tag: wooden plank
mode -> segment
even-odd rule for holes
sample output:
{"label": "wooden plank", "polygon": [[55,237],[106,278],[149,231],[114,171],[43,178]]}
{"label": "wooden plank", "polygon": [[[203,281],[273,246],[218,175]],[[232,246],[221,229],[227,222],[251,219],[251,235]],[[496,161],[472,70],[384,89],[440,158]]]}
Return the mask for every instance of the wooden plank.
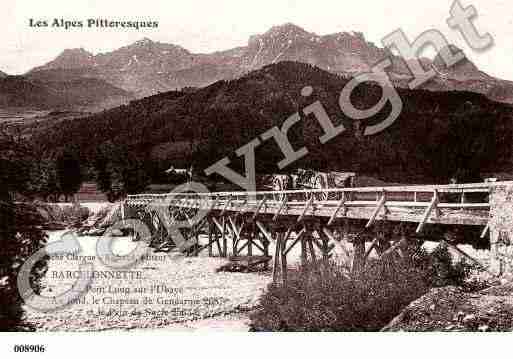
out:
{"label": "wooden plank", "polygon": [[[293,247],[300,241],[306,232],[306,230],[304,227],[297,235],[295,239],[289,247],[285,250],[285,254],[288,254]],[[286,236],[287,238],[289,237],[287,236]],[[289,235],[290,237],[290,234]]]}
{"label": "wooden plank", "polygon": [[264,248],[257,243],[256,241],[252,240],[251,243],[252,241],[252,245],[253,245],[257,248],[263,253],[265,252]]}
{"label": "wooden plank", "polygon": [[438,192],[435,190],[433,193],[433,197],[431,202],[429,206],[426,210],[423,216],[421,221],[417,227],[416,232],[417,234],[421,232],[431,213],[436,207],[438,203],[439,199],[438,196]]}
{"label": "wooden plank", "polygon": [[251,230],[248,234],[247,246],[248,250],[248,256],[252,256],[253,254],[253,247],[252,249],[254,235],[256,230],[254,226],[252,226]]}
{"label": "wooden plank", "polygon": [[231,225],[235,236],[237,240],[241,240],[240,235],[243,229],[245,222],[242,223],[240,228],[238,228],[235,222],[232,218],[233,217],[229,216],[229,221]]}
{"label": "wooden plank", "polygon": [[227,255],[227,247],[226,228],[226,221],[225,217],[222,217],[222,235],[223,253],[223,257],[226,257]]}
{"label": "wooden plank", "polygon": [[[416,191],[421,192],[432,192],[435,187],[440,192],[447,192],[458,193],[463,189],[467,192],[485,192],[494,187],[513,184],[513,181],[501,181],[503,182],[487,183],[478,182],[480,183],[457,184],[443,185],[416,185],[396,186],[374,187],[365,187],[343,188],[316,190],[295,190],[273,191],[243,192],[245,191],[233,192],[218,192],[217,194],[225,196],[232,195],[242,196],[266,194],[270,195],[283,194],[312,193],[331,192],[329,193],[352,192],[380,192],[383,190],[401,192],[412,192]],[[129,198],[143,198],[148,195],[130,195]],[[166,196],[169,194],[164,194],[160,195],[151,195],[157,198],[161,198]],[[203,195],[209,195],[207,192]]]}
{"label": "wooden plank", "polygon": [[209,221],[208,236],[208,253],[209,257],[211,257],[213,256],[213,252],[212,243],[213,245],[212,236],[212,225]]}
{"label": "wooden plank", "polygon": [[237,256],[238,254],[238,243],[240,239],[240,234],[241,230],[238,229],[232,217],[230,215],[228,218],[230,224],[232,228],[233,236],[233,242],[232,251],[234,256]]}
{"label": "wooden plank", "polygon": [[328,239],[333,241],[336,242],[337,242],[334,235],[331,231],[331,230],[323,226],[321,232],[328,237]]}
{"label": "wooden plank", "polygon": [[488,222],[482,232],[480,236],[481,239],[485,238],[485,237],[488,232],[490,228],[490,222]]}
{"label": "wooden plank", "polygon": [[280,242],[282,242],[280,246],[281,250],[281,267],[283,283],[286,284],[287,282],[287,255],[285,251],[286,246],[286,242],[284,240],[284,236],[285,235],[281,234]]}
{"label": "wooden plank", "polygon": [[376,245],[379,240],[380,239],[376,236],[372,242],[371,243],[369,247],[366,251],[364,256],[364,260],[365,262]]}
{"label": "wooden plank", "polygon": [[384,193],[383,192],[382,196],[378,202],[374,211],[366,225],[365,228],[368,228],[373,225],[378,214],[384,206],[386,201],[386,194]]}
{"label": "wooden plank", "polygon": [[276,242],[275,254],[274,258],[273,271],[273,283],[276,283],[278,279],[278,272],[280,264],[281,252],[281,243],[278,237],[278,240]]}
{"label": "wooden plank", "polygon": [[248,246],[250,242],[250,240],[247,240],[246,243],[241,246],[238,250],[239,254],[240,253],[247,247],[248,247]]}
{"label": "wooden plank", "polygon": [[[269,248],[270,242],[266,241],[263,243],[264,249],[264,256],[269,257]],[[269,260],[264,263],[264,269],[267,270],[269,266]]]}
{"label": "wooden plank", "polygon": [[[222,248],[219,240],[219,236],[216,230],[216,226],[214,226],[212,227],[213,231],[213,235],[215,236],[215,240],[218,251],[218,254],[221,258],[222,256]],[[222,226],[221,229],[218,231],[222,231]],[[215,218],[211,218],[214,220],[215,220]],[[217,222],[216,220],[214,223]]]}
{"label": "wooden plank", "polygon": [[241,216],[245,214],[246,212],[246,205],[248,202],[248,200],[246,199],[244,200],[243,200],[239,206],[239,210],[237,216]]}
{"label": "wooden plank", "polygon": [[225,212],[232,201],[233,196],[230,196],[223,207],[223,208],[220,215],[224,215]]}
{"label": "wooden plank", "polygon": [[200,253],[201,247],[199,237],[199,236],[196,232],[194,239],[195,237],[195,246],[196,244],[194,251],[194,256],[199,256],[199,251]]}
{"label": "wooden plank", "polygon": [[255,220],[259,213],[263,205],[264,205],[268,198],[264,197],[257,206],[257,207],[254,212],[252,219]]}
{"label": "wooden plank", "polygon": [[315,254],[315,249],[313,245],[313,239],[310,234],[308,241],[308,246],[310,250],[310,256],[312,257],[312,261],[314,265],[317,265],[317,257]]}
{"label": "wooden plank", "polygon": [[234,240],[232,246],[232,255],[234,256],[238,256],[240,252],[238,248],[239,241],[238,240]]}
{"label": "wooden plank", "polygon": [[285,240],[288,240],[290,236],[291,235],[293,230],[293,226],[292,226],[288,228],[285,235]]}
{"label": "wooden plank", "polygon": [[261,232],[268,241],[270,242],[272,241],[272,237],[267,231],[263,225],[260,221],[255,221],[256,225],[257,225]]}
{"label": "wooden plank", "polygon": [[235,223],[232,217],[230,216],[228,216],[228,219],[234,233],[236,237],[240,237],[237,234],[239,233],[238,228]]}
{"label": "wooden plank", "polygon": [[455,209],[470,210],[485,209],[489,209],[490,207],[489,203],[467,203],[463,204],[451,203],[441,203],[439,202],[437,206],[438,209]]}
{"label": "wooden plank", "polygon": [[469,255],[465,252],[459,248],[457,246],[447,242],[448,241],[444,241],[448,246],[457,252],[462,255],[466,258],[470,260],[489,273],[493,274],[495,277],[495,274],[490,272],[488,267],[476,259]]}
{"label": "wooden plank", "polygon": [[274,216],[273,219],[273,221],[276,221],[281,213],[281,211],[285,208],[287,201],[287,196],[285,196]]}
{"label": "wooden plank", "polygon": [[306,204],[301,214],[298,218],[297,221],[298,223],[302,221],[304,217],[305,216],[308,209],[311,205],[312,204],[314,199],[313,194],[312,196]]}
{"label": "wooden plank", "polygon": [[224,231],[223,230],[223,227],[222,226],[215,217],[212,217],[212,220],[215,225],[216,225],[220,232]]}
{"label": "wooden plank", "polygon": [[337,207],[333,213],[330,219],[327,224],[327,226],[330,226],[336,218],[336,217],[338,213],[341,209],[344,209],[343,216],[345,216],[346,212],[345,201],[346,203],[346,194],[344,193],[341,195],[343,196]]}
{"label": "wooden plank", "polygon": [[344,253],[345,257],[349,260],[351,260],[351,256],[348,250],[344,245],[345,242],[346,244],[346,239],[339,240],[341,241],[336,240],[334,235],[331,231],[331,230],[323,226],[320,234],[321,234],[327,237],[328,240],[338,244]]}

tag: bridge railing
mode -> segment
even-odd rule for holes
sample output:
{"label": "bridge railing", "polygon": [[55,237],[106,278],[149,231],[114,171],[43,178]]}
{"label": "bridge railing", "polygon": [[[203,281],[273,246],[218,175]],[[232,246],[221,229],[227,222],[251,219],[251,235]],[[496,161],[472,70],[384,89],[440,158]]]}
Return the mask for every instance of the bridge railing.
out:
{"label": "bridge railing", "polygon": [[340,217],[364,219],[368,220],[367,227],[371,226],[381,214],[386,213],[386,220],[418,222],[417,233],[421,232],[425,224],[435,222],[449,224],[460,224],[485,226],[482,236],[488,231],[490,216],[490,194],[495,186],[513,186],[513,182],[478,183],[446,185],[387,186],[379,187],[339,188],[277,191],[190,193],[144,194],[128,196],[123,205],[129,206],[146,206],[152,204],[172,208],[213,210],[215,215],[223,215],[228,212],[252,213],[254,218],[260,213],[270,214],[277,218],[285,213],[289,216],[297,216],[297,222],[310,215],[329,217],[328,225]]}
{"label": "bridge railing", "polygon": [[221,203],[232,202],[259,203],[263,201],[268,202],[306,203],[310,201],[317,203],[346,202],[347,204],[364,205],[374,205],[380,201],[400,203],[405,206],[424,206],[435,200],[438,207],[455,208],[480,208],[489,206],[488,195],[492,187],[508,184],[513,184],[513,182],[496,182],[494,183],[479,183],[444,185],[425,185],[370,187],[296,190],[247,192],[243,191],[234,192],[190,193],[145,194],[131,195],[127,197],[127,202],[176,201],[195,203],[199,201]]}

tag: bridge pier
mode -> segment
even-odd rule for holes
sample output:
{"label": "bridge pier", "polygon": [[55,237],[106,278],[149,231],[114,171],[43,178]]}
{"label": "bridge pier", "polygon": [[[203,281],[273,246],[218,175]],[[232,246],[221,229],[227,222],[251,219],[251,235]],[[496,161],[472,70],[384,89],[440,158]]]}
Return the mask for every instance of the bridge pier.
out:
{"label": "bridge pier", "polygon": [[214,226],[211,221],[208,221],[208,245],[207,243],[208,251],[208,256],[211,257],[213,256],[213,247],[212,249],[213,241],[214,241],[213,238],[214,235],[213,230],[214,232],[213,226]]}
{"label": "bridge pier", "polygon": [[491,253],[490,271],[499,276],[513,277],[513,248],[511,240],[513,239],[513,185],[508,186],[500,186],[492,188],[490,192],[490,215],[489,230]]}

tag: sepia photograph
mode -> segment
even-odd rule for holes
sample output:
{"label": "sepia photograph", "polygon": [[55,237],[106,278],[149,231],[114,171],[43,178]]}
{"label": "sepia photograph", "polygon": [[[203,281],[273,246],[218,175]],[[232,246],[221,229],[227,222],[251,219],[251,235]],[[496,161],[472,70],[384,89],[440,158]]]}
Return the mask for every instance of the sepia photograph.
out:
{"label": "sepia photograph", "polygon": [[[472,342],[490,332],[513,332],[513,72],[513,12],[506,0],[371,1],[331,0],[192,1],[4,0],[0,21],[3,34],[0,44],[0,333],[0,344],[10,358],[19,353],[55,353],[61,346],[115,336],[117,344],[129,353],[147,343],[142,339],[180,342],[181,332],[190,334],[183,345],[236,357],[244,355],[234,345],[237,335],[309,345],[303,338],[341,341],[407,340],[428,332],[449,340],[465,334]],[[226,341],[200,339],[209,333],[224,333]],[[336,337],[318,332],[345,333]]]}

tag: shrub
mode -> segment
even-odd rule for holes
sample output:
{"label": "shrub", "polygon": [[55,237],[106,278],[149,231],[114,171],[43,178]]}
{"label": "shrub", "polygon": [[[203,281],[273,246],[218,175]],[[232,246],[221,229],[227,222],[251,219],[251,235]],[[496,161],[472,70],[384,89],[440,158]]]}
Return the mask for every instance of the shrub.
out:
{"label": "shrub", "polygon": [[[33,205],[25,205],[19,204],[15,206],[8,200],[0,201],[0,331],[14,331],[31,330],[23,321],[22,300],[17,289],[17,277],[18,271],[22,265],[30,256],[41,248],[46,242],[46,236],[40,228],[44,220]],[[46,258],[35,265],[31,274],[31,284],[35,291],[39,292],[39,280],[46,270]]]}
{"label": "shrub", "polygon": [[462,286],[469,274],[472,266],[462,259],[455,264],[446,244],[442,241],[434,250],[430,255],[431,275],[432,285],[437,287],[451,285]]}
{"label": "shrub", "polygon": [[78,225],[89,217],[90,213],[89,209],[86,207],[80,206],[80,204],[76,203],[71,206],[47,205],[37,203],[40,207],[44,207],[51,215],[53,220],[62,222],[78,226]]}
{"label": "shrub", "polygon": [[[350,275],[346,268],[339,264],[324,261],[289,272],[287,285],[270,285],[260,300],[260,307],[250,315],[253,330],[264,331],[375,331],[381,329],[412,301],[425,294],[434,285],[445,284],[462,278],[463,273],[456,269],[446,248],[441,248],[435,253],[429,254],[422,250],[404,259],[394,258],[393,260],[371,261],[367,263],[364,271],[358,275]],[[447,270],[441,272],[442,267]]]}

